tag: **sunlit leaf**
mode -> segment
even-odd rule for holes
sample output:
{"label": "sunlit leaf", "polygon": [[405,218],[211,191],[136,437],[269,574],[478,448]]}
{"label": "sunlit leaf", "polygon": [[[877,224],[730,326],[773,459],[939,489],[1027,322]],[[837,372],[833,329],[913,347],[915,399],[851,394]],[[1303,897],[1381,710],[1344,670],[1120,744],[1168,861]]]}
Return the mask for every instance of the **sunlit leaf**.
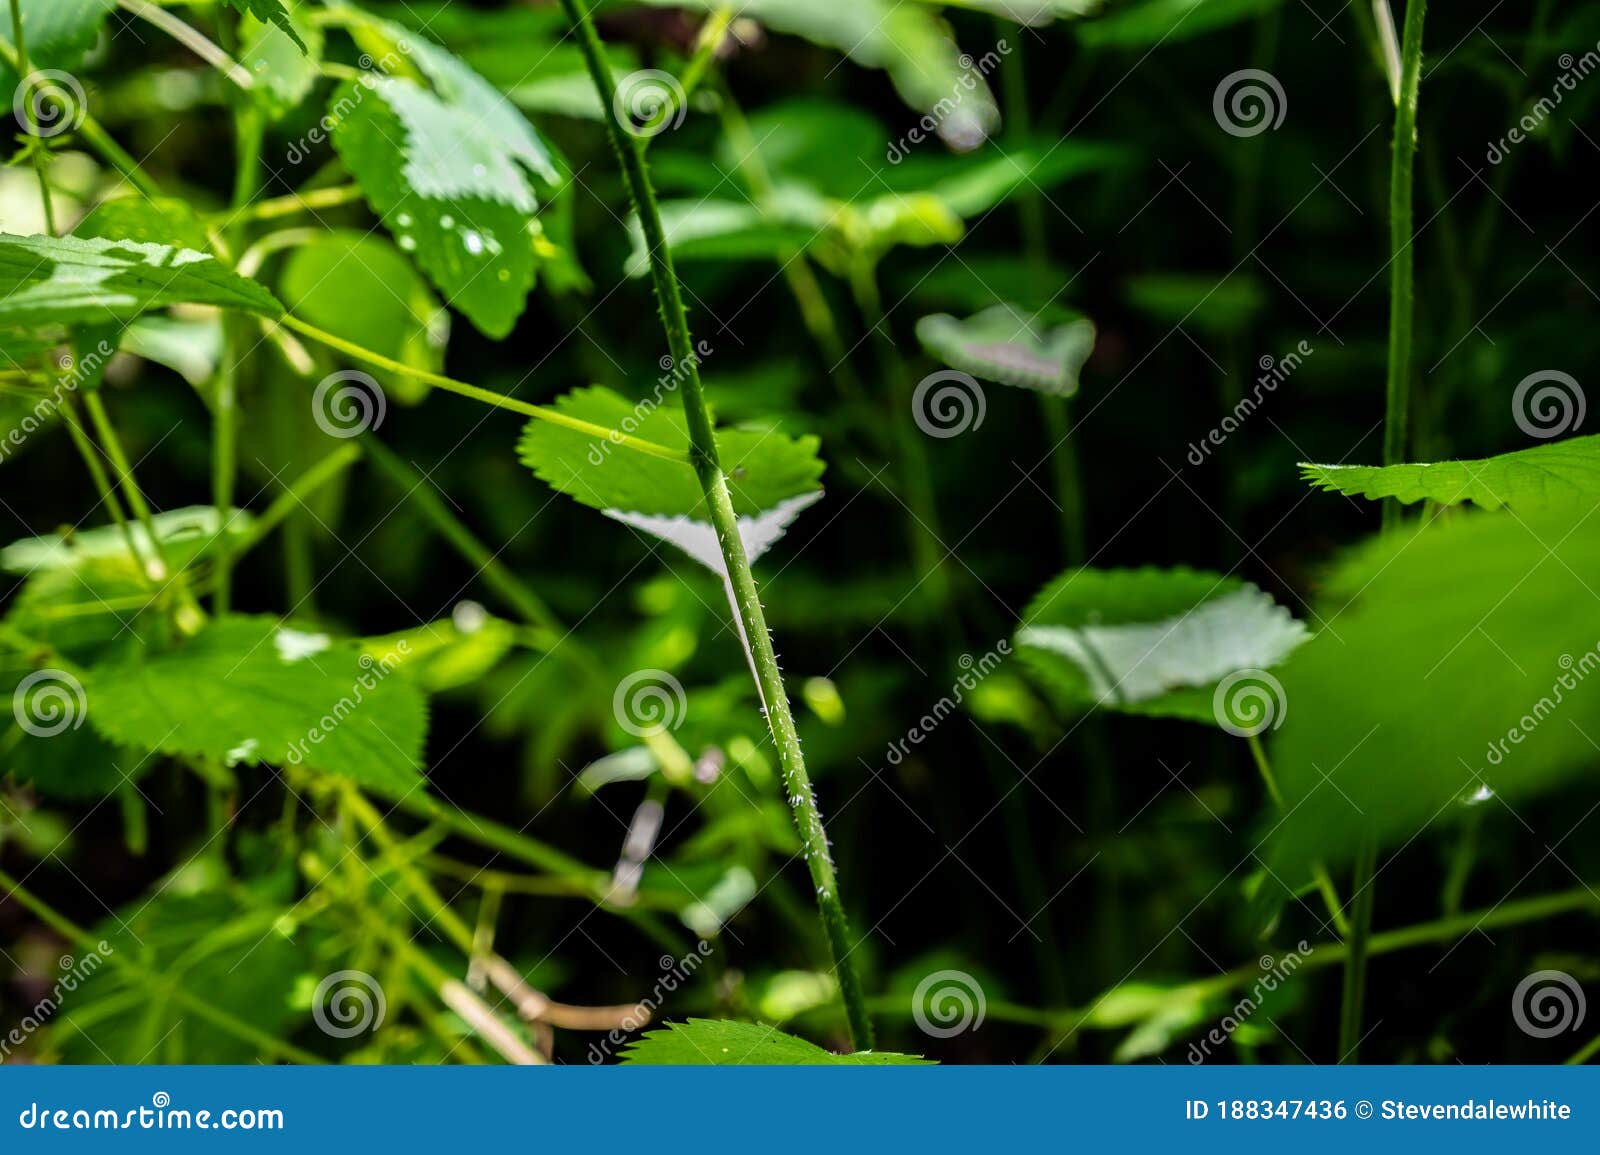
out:
{"label": "sunlit leaf", "polygon": [[927,1063],[921,1057],[887,1052],[860,1052],[838,1055],[806,1041],[759,1024],[694,1018],[646,1033],[623,1052],[623,1063],[635,1065],[864,1065],[877,1066]]}
{"label": "sunlit leaf", "polygon": [[1425,500],[1448,506],[1469,501],[1491,511],[1505,505],[1521,511],[1570,507],[1589,508],[1600,503],[1600,434],[1547,443],[1485,459],[1385,466],[1364,466],[1300,464],[1303,478],[1321,489],[1374,499],[1393,497],[1407,504]]}

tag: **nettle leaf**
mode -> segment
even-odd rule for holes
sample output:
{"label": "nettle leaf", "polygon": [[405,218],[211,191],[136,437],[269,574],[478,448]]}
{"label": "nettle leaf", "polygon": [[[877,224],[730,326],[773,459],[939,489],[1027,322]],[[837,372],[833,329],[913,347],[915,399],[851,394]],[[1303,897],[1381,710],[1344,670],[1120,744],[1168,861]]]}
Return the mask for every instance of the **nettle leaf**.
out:
{"label": "nettle leaf", "polygon": [[1095,326],[1085,318],[1054,325],[1044,324],[1037,315],[1010,304],[998,304],[961,321],[945,313],[924,317],[917,322],[916,334],[926,350],[952,368],[999,383],[1060,396],[1071,396],[1078,391],[1080,370],[1094,349]]}
{"label": "nettle leaf", "polygon": [[1523,511],[1600,505],[1600,434],[1549,443],[1484,459],[1387,466],[1299,465],[1304,479],[1323,490],[1375,499],[1394,497],[1406,504],[1426,500],[1448,506],[1469,501],[1491,511],[1505,505]]}
{"label": "nettle leaf", "polygon": [[252,16],[263,23],[274,25],[303,53],[308,53],[307,46],[292,20],[282,0],[226,0],[234,9]]}
{"label": "nettle leaf", "polygon": [[[953,147],[970,148],[981,142],[1000,122],[996,105],[981,72],[964,60],[946,25],[932,10],[896,0],[809,0],[801,5],[788,0],[747,0],[738,8],[741,16],[758,21],[776,31],[796,35],[841,52],[862,67],[886,70],[901,98],[913,109],[929,114],[944,101],[938,132]],[[717,0],[643,0],[652,6],[717,11]],[[961,99],[951,107],[957,93]]]}
{"label": "nettle leaf", "polygon": [[[319,234],[314,240],[297,247],[285,263],[278,287],[285,302],[300,317],[339,336],[416,368],[437,372],[441,367],[450,328],[449,317],[419,274],[396,248],[381,236],[341,230]],[[427,393],[429,387],[401,379],[385,383],[385,390],[396,392],[403,401],[417,401]]]}
{"label": "nettle leaf", "polygon": [[405,790],[417,783],[428,713],[419,689],[348,642],[294,630],[269,617],[234,616],[215,620],[194,637],[163,651],[137,649],[95,665],[88,674],[89,716],[98,731],[115,743],[168,754],[199,756],[229,763],[291,764],[343,775],[364,786],[382,790]]}
{"label": "nettle leaf", "polygon": [[622,1063],[633,1065],[835,1065],[932,1065],[918,1056],[889,1052],[832,1053],[807,1041],[763,1025],[735,1021],[691,1018],[687,1022],[670,1024],[663,1029],[648,1031],[622,1053]]}
{"label": "nettle leaf", "polygon": [[[520,460],[555,489],[595,509],[705,521],[709,516],[697,477],[689,465],[649,456],[585,433],[535,419],[526,426],[518,447]],[[754,517],[793,497],[818,491],[824,464],[817,456],[818,440],[810,436],[792,438],[766,431],[733,427],[717,431],[719,454],[739,517]],[[609,389],[597,386],[571,390],[550,405],[559,413],[686,452],[690,444],[686,420],[672,396],[656,404],[632,402]]]}
{"label": "nettle leaf", "polygon": [[29,238],[0,233],[0,324],[58,323],[118,324],[148,311],[182,303],[211,305],[273,317],[283,313],[282,305],[261,285],[238,275],[207,254],[179,246],[97,238],[33,236]]}
{"label": "nettle leaf", "polygon": [[210,253],[211,245],[202,221],[187,203],[175,198],[149,199],[137,194],[104,201],[94,207],[72,230],[75,237],[172,245],[204,253]]}
{"label": "nettle leaf", "polygon": [[1137,48],[1176,43],[1259,16],[1280,6],[1283,0],[1139,0],[1114,9],[1103,18],[1082,24],[1078,30],[1079,38],[1088,45]]}
{"label": "nettle leaf", "polygon": [[450,620],[434,621],[407,631],[363,641],[362,652],[378,663],[399,668],[431,694],[471,685],[489,673],[516,645],[517,629],[512,623],[488,615],[480,605],[466,602],[459,604]]}
{"label": "nettle leaf", "polygon": [[550,151],[517,109],[478,75],[445,50],[392,24],[372,24],[396,44],[432,85],[401,76],[369,76],[342,84],[331,99],[334,147],[403,251],[410,252],[445,298],[490,337],[505,337],[522,311],[535,279],[535,239],[541,231],[535,216],[540,203],[534,180],[549,194],[563,182]]}
{"label": "nettle leaf", "polygon": [[1279,671],[1290,715],[1273,743],[1272,758],[1286,801],[1284,821],[1271,832],[1273,876],[1290,885],[1308,877],[1311,862],[1347,859],[1368,833],[1394,846],[1463,814],[1466,806],[1502,795],[1510,806],[1593,771],[1600,723],[1600,606],[1590,588],[1600,567],[1600,524],[1584,510],[1559,513],[1467,513],[1418,531],[1389,534],[1351,553],[1328,577],[1321,611],[1329,625]]}
{"label": "nettle leaf", "polygon": [[[34,70],[55,69],[76,72],[81,69],[86,55],[95,46],[109,14],[117,5],[115,0],[20,0],[29,64]],[[0,0],[0,37],[11,43],[13,4],[18,0]],[[13,94],[18,84],[17,73],[7,64],[0,60],[0,90]]]}
{"label": "nettle leaf", "polygon": [[[1098,570],[1087,568],[1067,571],[1045,588],[1028,607],[1015,638],[1024,661],[1045,684],[1070,704],[1217,724],[1232,720],[1248,703],[1220,712],[1215,700],[1225,680],[1246,670],[1256,674],[1278,665],[1308,638],[1307,628],[1261,589],[1240,579],[1189,569]],[[1280,710],[1269,721],[1282,721]]]}

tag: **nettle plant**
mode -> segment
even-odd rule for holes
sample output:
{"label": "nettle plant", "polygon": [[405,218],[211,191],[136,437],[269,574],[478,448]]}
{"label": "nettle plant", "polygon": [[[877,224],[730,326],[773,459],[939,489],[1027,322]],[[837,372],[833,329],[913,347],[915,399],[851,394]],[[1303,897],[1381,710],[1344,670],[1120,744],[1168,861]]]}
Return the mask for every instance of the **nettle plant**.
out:
{"label": "nettle plant", "polygon": [[[781,279],[835,386],[841,436],[893,460],[924,622],[954,623],[970,579],[942,542],[932,455],[945,440],[983,425],[987,383],[1034,392],[1050,438],[1065,571],[1035,596],[1012,637],[1026,674],[987,677],[981,708],[1052,745],[1094,710],[1182,719],[1242,738],[1271,803],[1260,854],[1241,846],[1260,926],[1303,904],[1335,938],[1303,949],[1302,969],[1345,966],[1340,1058],[1356,1055],[1368,956],[1587,907],[1587,888],[1374,935],[1373,881],[1380,850],[1495,793],[1514,798],[1560,785],[1593,759],[1581,729],[1519,721],[1600,632],[1586,578],[1600,561],[1600,531],[1584,514],[1600,477],[1595,438],[1576,438],[1479,461],[1404,465],[1412,355],[1412,190],[1424,3],[1411,0],[1393,66],[1391,323],[1384,464],[1305,466],[1317,487],[1385,501],[1386,532],[1338,565],[1305,622],[1243,578],[1192,569],[1092,569],[1072,411],[1096,326],[1057,302],[1064,285],[1044,256],[1040,197],[1062,183],[1124,168],[1129,150],[1072,137],[965,155],[893,145],[869,117],[837,102],[795,100],[746,118],[719,71],[719,54],[750,20],[883,68],[927,135],[969,150],[999,125],[998,103],[930,6],[888,2],[670,4],[704,14],[672,71],[600,39],[586,0],[510,13],[431,9],[429,30],[475,27],[486,71],[503,45],[539,37],[541,59],[492,82],[398,10],[261,0],[164,6],[143,0],[11,0],[0,46],[0,87],[16,91],[21,147],[8,177],[33,180],[35,227],[0,234],[1,453],[72,452],[100,500],[79,527],[10,544],[0,563],[20,584],[0,625],[1,676],[14,707],[0,744],[14,783],[37,797],[121,808],[126,846],[143,854],[153,833],[141,780],[176,766],[207,799],[207,824],[174,871],[93,929],[70,922],[26,878],[0,873],[6,895],[103,965],[35,1043],[43,1054],[89,1061],[549,1061],[556,1031],[599,1031],[637,1062],[911,1062],[875,1049],[863,964],[752,567],[822,497],[820,439],[748,410],[719,425],[701,379],[722,338],[692,333],[675,260],[750,263]],[[680,621],[616,653],[591,647],[380,434],[386,415],[440,393],[527,419],[514,451],[529,480],[596,512],[593,534],[629,532],[709,571],[747,668],[689,693],[672,672],[686,657]],[[539,405],[443,373],[453,325],[507,338],[538,285],[580,327],[575,172],[525,112],[565,117],[609,138],[626,192],[627,274],[650,281],[660,324],[660,377],[630,391],[581,385]],[[581,732],[601,731],[615,751],[582,771],[578,790],[648,781],[616,869],[595,868],[508,822],[459,809],[424,778],[431,699],[483,685],[489,725],[510,729],[532,695],[562,701],[528,757],[548,767]],[[311,615],[313,530],[354,488],[358,462],[468,564],[504,618],[466,601],[450,616],[380,636],[344,636]],[[610,1008],[556,1003],[494,946],[506,894],[583,900],[662,946],[670,986],[702,984],[696,1007],[724,1011],[634,1040],[663,998]],[[167,37],[205,67],[157,78],[172,101],[200,85],[232,126],[234,176],[229,203],[213,205],[128,152],[96,118],[95,44],[116,21],[127,35]],[[210,417],[210,501],[154,510],[118,426],[116,368],[130,361],[169,369],[190,383]],[[914,329],[932,370],[920,378],[889,333],[879,267],[898,248],[945,245],[1006,204],[1019,208],[1028,254],[985,271],[964,312],[925,315]],[[1208,1022],[1259,974],[1253,964],[1193,983],[1121,982],[1083,1008],[994,1008],[1058,1041],[1082,1030],[1127,1031],[1118,1058],[1155,1055]],[[826,963],[746,1006],[723,1006],[710,977],[724,925],[768,885],[802,940],[819,933],[771,874],[793,855],[805,861]],[[1150,2],[1085,25],[1086,46],[1125,51],[1236,22],[1269,5]],[[694,111],[717,123],[718,176],[667,170],[675,195],[658,199],[645,161],[654,141]],[[283,614],[238,612],[234,576],[279,539],[288,565]],[[666,802],[681,793],[706,812],[694,853],[662,870],[648,863]],[[730,1015],[783,1021],[814,1011],[852,1048],[844,1056]],[[822,281],[855,304],[879,378],[869,390]],[[65,837],[36,811],[2,830],[26,854],[49,859]],[[271,826],[237,824],[239,811],[281,781],[282,817]],[[1033,22],[1089,8],[1072,3],[975,6]],[[1213,297],[1150,281],[1140,291],[1192,314]],[[810,679],[802,698],[823,719],[840,712],[832,683]],[[439,850],[447,838],[478,844],[496,858],[476,868]],[[1014,84],[1006,114],[1025,137],[1029,110]],[[1501,764],[1461,770],[1478,749],[1500,750]],[[482,895],[471,922],[454,897],[471,886]],[[1399,503],[1421,501],[1429,516],[1402,524]],[[1465,501],[1487,512],[1439,519]]]}

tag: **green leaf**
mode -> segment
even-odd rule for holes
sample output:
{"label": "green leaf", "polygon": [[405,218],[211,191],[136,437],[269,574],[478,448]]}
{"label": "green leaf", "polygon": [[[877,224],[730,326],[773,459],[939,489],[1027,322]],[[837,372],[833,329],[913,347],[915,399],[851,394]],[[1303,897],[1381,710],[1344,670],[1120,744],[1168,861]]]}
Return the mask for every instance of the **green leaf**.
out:
{"label": "green leaf", "polygon": [[1112,46],[1131,49],[1177,43],[1256,17],[1279,7],[1283,0],[1138,0],[1116,8],[1103,18],[1081,24],[1078,29],[1079,38],[1090,46]]}
{"label": "green leaf", "polygon": [[[86,55],[95,45],[110,13],[116,6],[116,0],[20,0],[29,64],[33,70],[53,69],[74,72],[81,70]],[[13,0],[0,0],[0,37],[11,45]],[[19,82],[15,70],[0,60],[0,92],[13,94]]]}
{"label": "green leaf", "polygon": [[443,49],[392,24],[372,24],[395,43],[431,82],[431,87],[402,76],[369,76],[340,85],[329,104],[336,121],[332,136],[336,150],[403,251],[411,253],[449,304],[462,311],[486,336],[505,337],[522,311],[535,279],[535,241],[542,233],[535,215],[540,202],[531,177],[552,192],[562,181],[549,150],[518,111],[479,76]]}
{"label": "green leaf", "polygon": [[[94,566],[112,563],[125,567],[131,580],[137,576],[137,563],[128,553],[126,539],[118,526],[105,526],[22,539],[0,549],[0,569],[13,574],[29,575],[53,571],[81,573]],[[222,536],[237,537],[247,533],[253,519],[247,511],[234,509],[225,525],[221,523],[215,506],[196,506],[156,513],[151,519],[167,562],[177,568],[185,568],[211,553]],[[129,533],[141,551],[149,551],[149,536],[141,523],[130,524]]]}
{"label": "green leaf", "polygon": [[[1253,728],[1252,706],[1265,703],[1235,700],[1229,692],[1249,695],[1251,686],[1233,692],[1232,675],[1258,675],[1279,664],[1308,637],[1306,628],[1267,594],[1244,580],[1190,569],[1097,570],[1085,568],[1067,571],[1045,588],[1028,607],[1016,636],[1024,663],[1067,703],[1148,715],[1177,717],[1243,731]],[[1281,709],[1267,715],[1267,724],[1282,722]]]}
{"label": "green leaf", "polygon": [[1448,823],[1493,792],[1512,806],[1583,774],[1592,779],[1600,723],[1600,604],[1592,593],[1593,575],[1600,571],[1600,525],[1586,511],[1562,513],[1467,513],[1419,531],[1389,534],[1351,553],[1324,582],[1320,613],[1328,626],[1285,665],[1280,675],[1290,715],[1273,744],[1272,758],[1286,801],[1284,821],[1271,832],[1273,877],[1292,885],[1308,876],[1311,862],[1347,859],[1368,833],[1393,846]]}
{"label": "green leaf", "polygon": [[1447,506],[1469,501],[1491,511],[1505,505],[1520,511],[1592,507],[1600,503],[1600,434],[1544,444],[1484,459],[1387,466],[1299,465],[1304,479],[1323,490],[1375,499],[1394,497],[1406,504],[1427,500]]}
{"label": "green leaf", "polygon": [[832,1053],[804,1040],[760,1024],[691,1018],[687,1022],[671,1024],[664,1029],[649,1031],[623,1051],[622,1062],[632,1065],[677,1065],[682,1066],[737,1065],[923,1065],[929,1062],[917,1056],[888,1052]]}
{"label": "green leaf", "polygon": [[1071,396],[1078,391],[1080,370],[1094,349],[1095,331],[1093,323],[1083,318],[1047,327],[1037,316],[1010,304],[998,304],[962,321],[945,313],[924,317],[917,322],[916,334],[926,350],[952,368],[996,382],[1059,396]]}
{"label": "green leaf", "polygon": [[226,0],[231,6],[242,13],[247,13],[262,22],[274,25],[294,44],[304,53],[308,52],[307,47],[293,23],[282,0]]}
{"label": "green leaf", "polygon": [[282,306],[264,287],[233,272],[207,254],[179,246],[93,238],[0,235],[0,324],[61,323],[113,324],[125,322],[142,313],[180,303],[211,305],[273,317],[282,314]]}
{"label": "green leaf", "polygon": [[[744,200],[705,198],[663,201],[659,207],[664,233],[676,260],[714,260],[779,259],[812,243],[829,224],[830,206],[806,189],[783,188],[763,207]],[[625,267],[629,277],[645,277],[649,271],[649,259],[642,230],[635,215],[629,218],[629,234],[633,245]]]}
{"label": "green leaf", "polygon": [[211,245],[203,223],[187,203],[175,198],[149,199],[139,195],[129,195],[101,202],[74,227],[72,235],[82,238],[99,238],[111,241],[130,241],[153,244],[169,244],[204,253],[210,253]]}
{"label": "green leaf", "polygon": [[[282,19],[265,20],[259,17],[245,21],[241,29],[242,46],[238,58],[255,80],[252,95],[272,118],[280,118],[300,105],[316,86],[324,47],[324,35],[320,26],[301,19],[298,10],[289,9]],[[274,0],[262,0],[263,5],[271,5]],[[241,0],[230,0],[237,6]]]}
{"label": "green leaf", "polygon": [[489,616],[476,603],[460,603],[451,619],[432,622],[407,631],[363,641],[362,652],[378,663],[398,667],[430,694],[471,685],[489,673],[515,645],[518,630],[509,622]]}
{"label": "green leaf", "polygon": [[1074,177],[1103,172],[1127,162],[1130,153],[1118,146],[1092,141],[1069,140],[1029,144],[1002,152],[990,150],[963,156],[913,154],[884,174],[884,181],[896,191],[908,194],[918,190],[939,199],[954,213],[967,221],[982,216],[1019,193],[1046,192]]}
{"label": "green leaf", "polygon": [[[390,357],[412,367],[437,372],[442,368],[444,349],[449,333],[449,317],[428,287],[402,254],[381,236],[341,230],[319,234],[314,240],[297,247],[285,264],[278,288],[285,302],[298,316],[347,340]],[[401,399],[413,403],[426,394],[428,387],[398,379],[385,382],[385,389],[398,391]]]}
{"label": "green leaf", "polygon": [[163,651],[137,649],[94,666],[89,675],[89,717],[109,740],[142,749],[236,763],[305,764],[309,769],[345,775],[359,784],[382,790],[405,790],[417,783],[426,725],[426,707],[420,692],[404,678],[391,678],[392,667],[375,663],[352,644],[294,630],[272,618],[237,616],[215,620],[197,635]]}
{"label": "green leaf", "polygon": [[[527,424],[518,447],[520,460],[555,489],[594,509],[710,521],[699,482],[690,466],[646,455],[536,418]],[[816,437],[792,438],[762,430],[727,428],[717,432],[718,449],[738,516],[753,517],[776,507],[786,500],[818,491],[824,465],[817,455]],[[669,394],[653,405],[649,400],[637,404],[602,386],[575,389],[552,402],[557,412],[686,452],[690,435],[676,398]]]}

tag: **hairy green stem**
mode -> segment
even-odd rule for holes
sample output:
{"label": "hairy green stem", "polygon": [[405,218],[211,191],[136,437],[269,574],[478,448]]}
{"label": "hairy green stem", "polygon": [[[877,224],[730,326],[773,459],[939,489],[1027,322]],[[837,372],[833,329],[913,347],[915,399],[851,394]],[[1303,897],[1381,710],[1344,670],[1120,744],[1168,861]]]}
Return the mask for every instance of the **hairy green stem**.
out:
{"label": "hairy green stem", "polygon": [[[1426,0],[1408,0],[1402,49],[1400,86],[1396,109],[1390,188],[1390,248],[1391,300],[1383,463],[1390,466],[1406,460],[1414,315],[1414,175],[1423,32]],[[1386,529],[1398,523],[1401,505],[1391,497],[1383,504],[1383,521]]]}
{"label": "hairy green stem", "polygon": [[706,497],[753,662],[767,720],[775,743],[828,939],[855,1048],[870,1050],[874,1036],[852,954],[855,946],[839,891],[826,833],[800,747],[799,738],[733,508],[730,492],[719,462],[712,424],[704,398],[679,284],[638,139],[626,132],[612,105],[615,82],[585,0],[562,0],[563,9],[571,21],[606,115],[609,133],[642,228],[655,291],[674,363],[689,367],[681,396],[691,436],[691,459]]}

